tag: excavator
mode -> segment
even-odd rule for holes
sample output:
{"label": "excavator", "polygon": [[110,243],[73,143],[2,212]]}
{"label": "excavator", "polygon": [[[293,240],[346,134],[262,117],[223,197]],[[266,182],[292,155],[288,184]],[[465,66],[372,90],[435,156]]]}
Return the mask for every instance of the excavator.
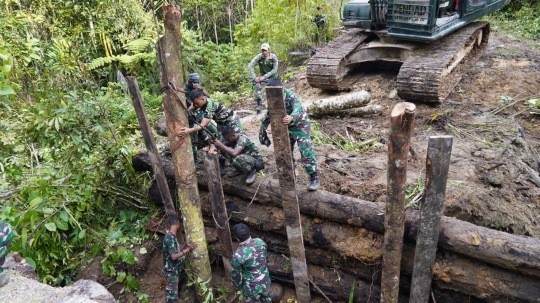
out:
{"label": "excavator", "polygon": [[312,56],[307,65],[307,79],[310,86],[328,90],[349,90],[352,83],[358,81],[358,77],[352,77],[364,62],[396,62],[401,64],[396,83],[399,97],[406,100],[433,103],[443,102],[471,65],[477,61],[487,46],[490,30],[489,23],[475,21],[480,18],[505,6],[511,0],[353,0],[343,6],[343,25],[346,31]]}

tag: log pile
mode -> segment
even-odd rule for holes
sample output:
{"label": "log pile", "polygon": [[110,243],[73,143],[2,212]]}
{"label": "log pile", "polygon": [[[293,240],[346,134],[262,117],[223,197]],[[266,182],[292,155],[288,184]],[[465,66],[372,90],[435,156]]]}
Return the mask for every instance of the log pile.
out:
{"label": "log pile", "polygon": [[[352,283],[356,280],[354,302],[377,302],[380,298],[380,276],[384,227],[384,205],[343,196],[319,190],[315,192],[299,191],[298,196],[310,278],[332,299],[348,300]],[[439,238],[439,245],[433,273],[433,292],[437,302],[538,302],[540,297],[540,240],[505,233],[481,227],[449,217],[442,217]],[[285,270],[288,251],[283,223],[284,215],[280,204],[281,196],[277,180],[266,179],[257,190],[257,183],[250,187],[237,179],[223,178],[223,189],[226,194],[227,208],[232,221],[249,223],[255,235],[267,241],[276,265],[271,267],[272,279],[292,284],[292,273]],[[419,211],[407,210],[405,221],[405,239],[401,269],[400,294],[408,294],[414,259],[414,244],[418,231]],[[144,153],[133,157],[133,164],[136,170],[149,170],[149,159]],[[169,178],[173,178],[171,161],[162,157],[164,172]],[[207,180],[205,172],[197,171],[200,189],[206,188]],[[211,219],[210,203],[202,201],[203,213]],[[256,191],[254,202],[249,204]]]}

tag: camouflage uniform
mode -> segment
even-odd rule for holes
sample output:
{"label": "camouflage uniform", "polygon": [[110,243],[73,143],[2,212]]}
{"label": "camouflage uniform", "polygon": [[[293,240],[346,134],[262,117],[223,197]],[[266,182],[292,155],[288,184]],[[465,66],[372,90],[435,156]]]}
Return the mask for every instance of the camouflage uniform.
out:
{"label": "camouflage uniform", "polygon": [[164,266],[162,272],[167,282],[166,287],[166,302],[176,302],[178,298],[178,287],[181,273],[182,273],[185,263],[184,256],[176,260],[172,260],[171,254],[180,252],[180,246],[177,239],[175,235],[168,231],[164,237],[163,242],[163,254]]}
{"label": "camouflage uniform", "polygon": [[[9,251],[9,247],[11,243],[13,236],[13,231],[9,224],[8,223],[0,222],[0,259],[1,263],[0,264],[3,264],[4,259],[7,255]],[[0,273],[2,273],[4,268],[0,267],[0,268]]]}
{"label": "camouflage uniform", "polygon": [[243,128],[237,115],[233,111],[222,104],[207,97],[207,102],[205,106],[197,109],[196,113],[197,117],[200,113],[205,118],[211,119],[215,121],[217,125],[217,129],[213,135],[222,141],[223,137],[221,133],[225,128],[230,127],[234,128],[235,132],[239,134],[244,133]]}
{"label": "camouflage uniform", "polygon": [[258,238],[250,238],[239,245],[233,255],[232,262],[232,282],[234,289],[242,291],[246,303],[265,302],[272,303],[269,293],[270,285],[270,275],[267,267],[268,259],[267,247],[265,242]]}
{"label": "camouflage uniform", "polygon": [[263,82],[259,83],[253,82],[253,88],[255,96],[258,101],[262,100],[262,96],[261,91],[267,83],[269,79],[278,78],[278,61],[277,57],[274,53],[270,53],[269,59],[266,59],[262,53],[260,53],[252,59],[248,66],[249,71],[253,80],[256,76],[255,77],[254,67],[257,63],[259,67],[260,76],[264,76],[266,78]]}
{"label": "camouflage uniform", "polygon": [[223,153],[223,158],[229,160],[234,167],[239,171],[246,173],[251,171],[255,169],[255,162],[258,158],[262,158],[262,157],[258,148],[253,141],[250,140],[245,134],[240,133],[237,141],[233,143],[229,143],[228,141],[223,141],[224,145],[233,149],[235,149],[238,147],[242,147],[241,153],[236,157]]}
{"label": "camouflage uniform", "polygon": [[[206,140],[208,136],[203,135],[206,131],[203,130],[199,132],[195,132],[190,134],[191,138],[193,155],[194,155],[194,159],[197,159],[196,155],[198,148],[203,148],[206,144]],[[200,111],[196,111],[193,113],[195,122],[190,117],[189,126],[192,129],[196,124],[196,123],[200,124],[204,116],[204,112]],[[190,93],[194,90],[186,84],[184,84],[184,88],[187,107],[189,108],[192,104],[191,100],[189,97]],[[212,133],[217,133],[217,129],[213,122],[212,122],[205,127]],[[205,88],[201,87],[201,91]]]}
{"label": "camouflage uniform", "polygon": [[[309,118],[302,105],[298,96],[292,91],[288,89],[284,89],[285,97],[285,105],[287,114],[293,117],[293,121],[288,126],[291,148],[291,152],[294,162],[294,146],[297,141],[301,156],[301,161],[306,171],[310,176],[317,172],[317,163],[315,157],[313,145],[310,136],[310,125]],[[270,123],[268,112],[263,118],[260,128],[260,133],[259,137],[260,143],[269,146],[270,142],[267,136],[266,130]]]}

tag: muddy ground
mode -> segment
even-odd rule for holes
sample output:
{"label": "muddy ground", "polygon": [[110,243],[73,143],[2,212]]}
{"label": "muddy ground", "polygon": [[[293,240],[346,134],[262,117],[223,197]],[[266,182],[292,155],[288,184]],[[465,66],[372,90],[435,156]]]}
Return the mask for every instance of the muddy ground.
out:
{"label": "muddy ground", "polygon": [[[412,139],[412,145],[415,155],[410,157],[408,165],[408,181],[413,197],[422,187],[428,138],[435,135],[452,135],[454,138],[444,212],[446,216],[451,216],[483,226],[521,235],[540,237],[540,184],[534,184],[534,173],[538,178],[540,155],[540,116],[530,114],[524,101],[540,95],[540,50],[519,41],[492,32],[488,49],[457,86],[444,103],[437,105],[417,104],[415,127]],[[387,152],[386,143],[389,127],[389,113],[398,102],[402,101],[398,97],[390,98],[395,82],[399,66],[388,66],[382,71],[375,71],[375,65],[363,67],[363,75],[352,87],[353,91],[364,89],[371,91],[372,102],[384,106],[381,114],[363,117],[332,117],[317,119],[320,131],[318,137],[329,142],[315,147],[322,189],[371,201],[384,202],[386,198],[386,172]],[[132,269],[142,282],[140,291],[149,295],[151,302],[164,302],[165,282],[160,273],[162,261],[160,240],[144,244],[149,253],[139,258],[138,267]],[[292,89],[306,102],[328,97],[335,94],[310,87],[305,77],[305,68],[293,71],[294,77],[284,85]],[[107,286],[121,302],[137,302],[133,296],[120,293],[122,286],[102,276],[99,261],[82,271],[82,278],[91,278]],[[340,147],[351,141],[361,142],[376,139],[365,152],[347,152]],[[265,161],[267,174],[275,170],[272,146],[261,148]],[[254,119],[243,126],[248,133],[257,143],[258,123]],[[222,270],[216,270],[214,284],[230,287]],[[235,110],[251,110],[254,102],[250,99],[233,104]],[[308,186],[308,176],[298,167],[299,186]],[[293,289],[286,289],[284,302],[294,297]],[[510,105],[498,113],[493,112],[504,104]],[[192,296],[183,292],[182,297]],[[299,160],[299,152],[294,154]],[[219,265],[217,258],[213,264]]]}

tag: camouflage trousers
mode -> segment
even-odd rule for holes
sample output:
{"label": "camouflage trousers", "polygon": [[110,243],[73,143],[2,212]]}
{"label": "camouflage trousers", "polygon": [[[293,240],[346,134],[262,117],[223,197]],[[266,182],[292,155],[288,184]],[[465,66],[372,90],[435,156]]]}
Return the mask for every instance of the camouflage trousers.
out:
{"label": "camouflage trousers", "polygon": [[[207,146],[208,139],[209,137],[206,130],[200,130],[202,131],[192,133],[190,134],[192,145],[192,150],[195,160],[198,157],[196,156],[198,149]],[[213,134],[213,135],[218,133],[215,122],[211,121],[205,128]],[[204,113],[197,112],[195,118],[196,122],[200,124],[204,116]],[[196,124],[190,121],[190,128],[194,128]]]}
{"label": "camouflage trousers", "polygon": [[244,294],[244,302],[247,303],[272,303],[272,299],[268,292],[268,290],[266,290],[261,293],[251,296]]}
{"label": "camouflage trousers", "polygon": [[[13,231],[8,223],[0,222],[0,266],[3,265],[5,258],[8,254],[10,245],[13,237]],[[2,267],[0,267],[0,268],[0,273],[4,272]]]}
{"label": "camouflage trousers", "polygon": [[166,282],[166,303],[173,302],[177,303],[178,297],[178,292],[181,285],[179,284],[184,283],[187,277],[184,270],[178,271],[168,271],[164,273],[164,275]]}
{"label": "camouflage trousers", "polygon": [[221,157],[229,161],[233,167],[242,172],[245,173],[255,169],[255,164],[256,158],[252,156],[244,154],[241,154],[235,157],[224,153],[219,155],[221,156]]}
{"label": "camouflage trousers", "polygon": [[301,155],[301,161],[304,167],[306,172],[311,175],[317,172],[317,163],[315,157],[314,148],[310,136],[310,126],[307,122],[304,128],[300,129],[289,129],[289,135],[291,147],[291,153],[294,160],[294,147],[295,143],[298,143],[298,147]]}
{"label": "camouflage trousers", "polygon": [[262,91],[266,86],[268,82],[269,79],[266,79],[261,82],[258,83],[254,81],[252,86],[254,93],[254,95],[257,101],[261,101],[263,100]]}

